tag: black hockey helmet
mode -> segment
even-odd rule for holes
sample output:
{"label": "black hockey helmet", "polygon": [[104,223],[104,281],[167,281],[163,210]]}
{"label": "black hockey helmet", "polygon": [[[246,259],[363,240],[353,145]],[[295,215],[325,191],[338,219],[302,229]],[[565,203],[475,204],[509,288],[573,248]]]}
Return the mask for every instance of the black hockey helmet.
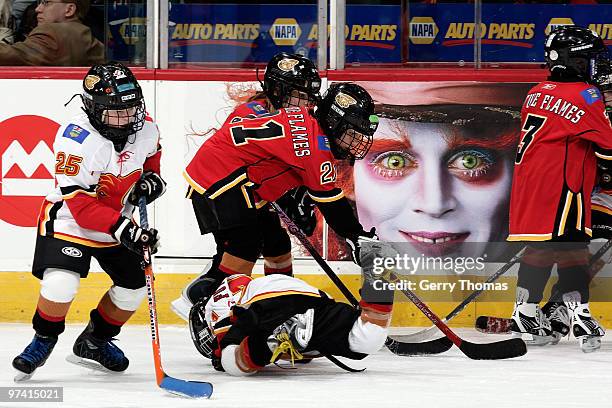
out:
{"label": "black hockey helmet", "polygon": [[595,84],[598,77],[610,72],[610,63],[608,50],[600,36],[590,29],[573,25],[563,25],[554,29],[548,36],[545,43],[545,58],[553,80],[582,81]]}
{"label": "black hockey helmet", "polygon": [[189,327],[192,340],[198,352],[208,359],[212,359],[214,351],[218,345],[215,337],[205,318],[205,307],[208,297],[204,300],[200,300],[191,308],[189,316]]}
{"label": "black hockey helmet", "polygon": [[329,139],[331,151],[336,159],[345,159],[354,160],[363,159],[369,150],[373,142],[373,136],[378,126],[378,118],[374,113],[374,103],[368,92],[359,85],[352,83],[334,83],[329,88],[315,110],[315,115],[320,126]]}
{"label": "black hockey helmet", "polygon": [[117,151],[122,151],[129,137],[143,128],[145,120],[145,104],[141,88],[131,70],[119,62],[111,62],[92,66],[83,80],[83,92],[81,96],[84,105],[83,109],[87,115],[92,126],[104,137],[112,141]]}
{"label": "black hockey helmet", "polygon": [[300,102],[306,100],[308,105],[315,105],[319,98],[319,93],[321,85],[321,79],[315,65],[307,58],[298,54],[290,54],[283,52],[276,55],[268,62],[264,76],[264,80],[262,84],[262,88],[267,97],[275,108],[278,109],[290,106],[300,106]]}

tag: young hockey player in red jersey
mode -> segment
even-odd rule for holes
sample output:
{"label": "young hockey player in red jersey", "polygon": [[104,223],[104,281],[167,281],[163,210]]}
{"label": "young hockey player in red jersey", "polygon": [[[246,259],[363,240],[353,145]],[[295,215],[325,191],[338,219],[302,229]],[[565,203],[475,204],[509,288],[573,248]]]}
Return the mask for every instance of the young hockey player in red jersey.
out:
{"label": "young hockey player in red jersey", "polygon": [[303,107],[290,107],[252,119],[238,118],[226,124],[203,144],[183,173],[193,190],[191,197],[203,231],[211,231],[224,246],[222,260],[218,267],[207,274],[211,281],[208,291],[209,296],[226,276],[239,273],[249,275],[261,250],[261,230],[258,226],[260,209],[269,201],[274,201],[293,188],[304,185],[333,230],[351,242],[355,253],[359,252],[361,241],[375,238],[374,232],[363,231],[342,191],[335,186],[336,175],[335,160],[354,160],[363,158],[369,149],[378,123],[371,97],[362,87],[349,83],[338,83],[331,86],[314,111]]}
{"label": "young hockey player in red jersey", "polygon": [[[283,52],[274,56],[268,63],[262,85],[263,91],[256,94],[247,102],[238,106],[226,120],[225,124],[244,118],[251,118],[275,112],[281,108],[302,106],[312,108],[319,99],[321,80],[314,64],[308,59],[298,54],[288,54]],[[281,224],[277,214],[266,206],[257,211],[263,242],[261,250],[264,260],[264,274],[280,273],[292,275],[291,241],[286,231]],[[217,251],[203,272],[184,288],[180,297],[171,303],[172,310],[184,320],[188,319],[190,309],[201,297],[211,294],[210,284],[217,286],[218,280],[208,277],[207,272],[216,270],[220,263],[224,250],[222,241],[216,240]],[[300,228],[308,235],[312,234],[316,225],[313,202],[309,197],[305,188],[297,188],[287,193],[279,200],[279,204]],[[203,222],[198,219],[200,226]],[[203,233],[209,232],[204,229]],[[198,213],[196,208],[196,218]]]}
{"label": "young hockey player in red jersey", "polygon": [[122,326],[136,311],[146,294],[144,270],[142,266],[144,245],[156,248],[158,240],[157,231],[142,229],[131,220],[133,209],[142,196],[149,203],[165,193],[165,183],[160,176],[161,151],[157,126],[146,114],[142,91],[131,70],[118,63],[92,66],[83,80],[83,112],[59,128],[54,142],[56,188],[48,194],[41,208],[32,272],[41,282],[40,297],[33,317],[34,339],[12,362],[19,373],[15,380],[28,379],[48,358],[65,326],[65,318],[82,279],[87,277],[92,256],[112,279],[113,285],[101,298],[96,308],[91,311],[89,324],[76,341],[69,361],[89,365],[98,364],[111,371],[124,371],[130,362],[112,341],[119,333]]}
{"label": "young hockey player in red jersey", "polygon": [[[557,341],[569,330],[565,316],[569,315],[569,326],[585,352],[599,349],[604,330],[591,315],[589,308],[589,279],[586,270],[589,257],[587,245],[591,235],[591,198],[596,172],[596,157],[605,160],[612,159],[612,128],[606,115],[603,98],[597,86],[610,71],[610,63],[607,48],[600,37],[590,30],[575,26],[563,26],[554,30],[548,37],[545,44],[546,59],[550,74],[549,79],[533,87],[527,95],[522,111],[522,137],[517,149],[510,205],[510,241],[524,241],[529,243],[518,273],[517,299],[513,315],[512,331],[526,335],[528,341],[539,344]],[[554,262],[558,264],[560,298],[551,300],[541,311],[539,305]]]}
{"label": "young hockey player in red jersey", "polygon": [[359,310],[345,303],[334,301],[324,293],[299,279],[282,275],[271,275],[252,280],[248,275],[237,274],[227,277],[206,304],[199,302],[195,305],[190,316],[190,329],[194,343],[199,352],[211,360],[215,368],[235,376],[251,375],[280,359],[295,361],[324,356],[340,356],[359,360],[379,350],[385,342],[393,304],[393,293],[378,276],[372,273],[373,254],[391,255],[392,250],[383,243],[373,243],[360,259],[363,267],[363,283],[360,292],[362,298]]}

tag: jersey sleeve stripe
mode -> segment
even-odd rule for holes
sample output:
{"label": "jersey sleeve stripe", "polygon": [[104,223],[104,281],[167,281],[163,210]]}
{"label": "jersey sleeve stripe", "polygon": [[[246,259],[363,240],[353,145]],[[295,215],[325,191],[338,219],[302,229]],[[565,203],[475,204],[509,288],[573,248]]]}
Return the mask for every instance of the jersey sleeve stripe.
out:
{"label": "jersey sleeve stripe", "polygon": [[592,204],[590,208],[594,211],[602,212],[609,215],[612,215],[612,209],[609,208],[601,205],[596,204]]}
{"label": "jersey sleeve stripe", "polygon": [[266,292],[256,295],[250,299],[245,302],[240,302],[240,306],[248,305],[261,300],[278,297],[292,295],[301,295],[315,297],[322,297],[319,293],[299,291],[295,290],[289,290],[285,291],[280,291]]}
{"label": "jersey sleeve stripe", "polygon": [[548,233],[546,234],[512,234],[508,236],[507,241],[546,241],[552,239],[552,233]]}
{"label": "jersey sleeve stripe", "polygon": [[183,176],[191,187],[196,191],[201,194],[202,194],[207,190],[201,186],[191,178],[187,172],[188,171],[183,171]]}
{"label": "jersey sleeve stripe", "polygon": [[314,201],[321,202],[330,202],[338,200],[344,197],[344,192],[340,189],[336,188],[328,191],[314,191],[308,190],[308,194]]}
{"label": "jersey sleeve stripe", "polygon": [[612,150],[602,150],[600,149],[595,152],[596,157],[597,157],[604,160],[612,160]]}

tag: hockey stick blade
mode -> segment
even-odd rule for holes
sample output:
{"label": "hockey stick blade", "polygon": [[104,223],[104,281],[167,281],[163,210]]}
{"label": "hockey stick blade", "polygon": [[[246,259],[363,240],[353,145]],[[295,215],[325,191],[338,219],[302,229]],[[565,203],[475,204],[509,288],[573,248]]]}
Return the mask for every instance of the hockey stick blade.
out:
{"label": "hockey stick blade", "polygon": [[181,380],[167,375],[166,374],[159,385],[164,390],[173,394],[191,398],[210,398],[213,392],[213,387],[211,383],[205,382]]}
{"label": "hockey stick blade", "polygon": [[505,359],[523,356],[527,353],[527,348],[525,342],[519,338],[514,338],[497,342],[480,344],[472,343],[465,340],[462,340],[459,347],[462,352],[471,359],[480,360],[492,360]]}
{"label": "hockey stick blade", "polygon": [[403,356],[417,356],[439,354],[445,352],[451,348],[453,344],[447,337],[444,337],[437,339],[420,343],[408,343],[399,341],[392,338],[388,337],[385,343],[385,345],[393,354]]}

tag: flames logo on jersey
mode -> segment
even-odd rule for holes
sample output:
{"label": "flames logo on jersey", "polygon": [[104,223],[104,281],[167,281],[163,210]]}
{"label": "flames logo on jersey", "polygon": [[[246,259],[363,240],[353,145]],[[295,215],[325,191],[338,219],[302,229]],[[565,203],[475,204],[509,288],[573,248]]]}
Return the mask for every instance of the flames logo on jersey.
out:
{"label": "flames logo on jersey", "polygon": [[289,72],[287,71],[292,71],[293,69],[299,62],[299,60],[286,58],[278,62],[278,68],[284,71]]}
{"label": "flames logo on jersey", "polygon": [[358,102],[352,97],[344,93],[341,92],[337,94],[335,98],[335,102],[341,107],[345,109],[352,105],[356,104]]}
{"label": "flames logo on jersey", "polygon": [[91,90],[92,90],[97,83],[101,80],[101,78],[95,75],[87,75],[84,81],[84,85],[86,89]]}
{"label": "flames logo on jersey", "polygon": [[96,192],[98,199],[107,205],[117,210],[121,210],[125,204],[128,194],[132,187],[138,180],[142,171],[138,169],[125,176],[117,176],[113,174],[107,173],[100,176],[96,190]]}

